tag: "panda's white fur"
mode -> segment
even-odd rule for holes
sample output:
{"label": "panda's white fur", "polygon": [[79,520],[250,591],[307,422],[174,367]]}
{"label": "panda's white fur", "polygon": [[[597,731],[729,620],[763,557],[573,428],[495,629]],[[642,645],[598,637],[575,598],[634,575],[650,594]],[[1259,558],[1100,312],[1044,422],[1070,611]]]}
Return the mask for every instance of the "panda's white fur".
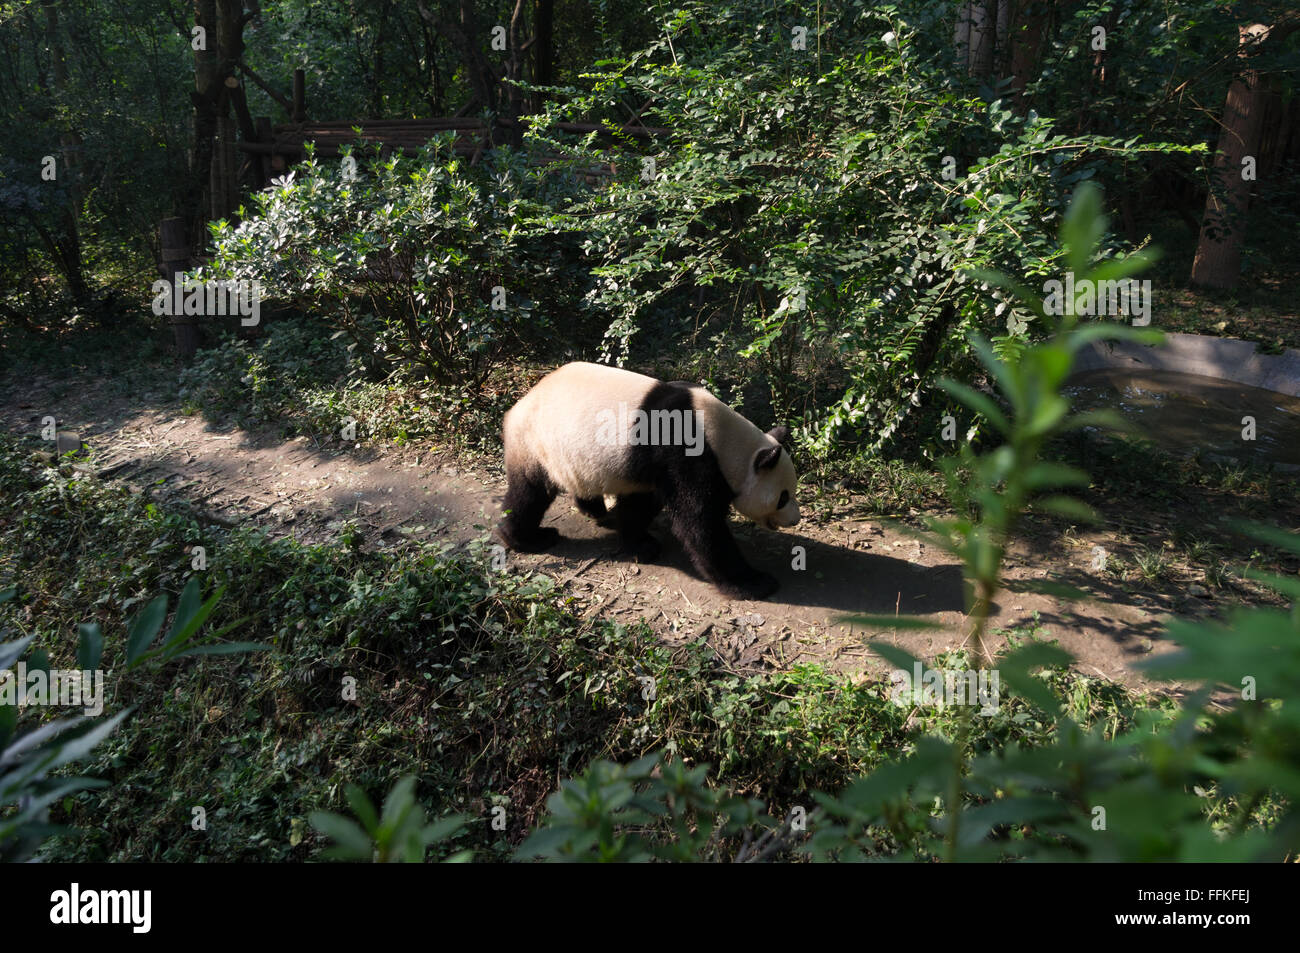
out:
{"label": "panda's white fur", "polygon": [[[620,403],[637,409],[659,381],[649,376],[606,365],[574,361],[543,377],[504,417],[503,434],[507,470],[539,462],[558,488],[579,498],[653,491],[655,486],[626,480],[623,475],[627,446],[597,441],[597,427],[602,412],[616,411]],[[775,468],[756,470],[753,463],[759,452],[778,445],[778,441],[701,387],[689,389],[696,418],[735,497],[732,504],[737,511],[769,529],[794,526],[801,520],[796,497],[797,476],[789,453],[781,453]],[[789,494],[785,507],[777,507],[783,490]]]}
{"label": "panda's white fur", "polygon": [[569,363],[546,376],[508,411],[502,424],[506,469],[527,468],[533,461],[539,462],[559,489],[580,498],[652,491],[654,487],[629,481],[619,476],[627,448],[613,444],[603,445],[595,439],[601,411],[616,410],[620,402],[636,408],[657,381],[647,376],[609,366],[587,363]]}

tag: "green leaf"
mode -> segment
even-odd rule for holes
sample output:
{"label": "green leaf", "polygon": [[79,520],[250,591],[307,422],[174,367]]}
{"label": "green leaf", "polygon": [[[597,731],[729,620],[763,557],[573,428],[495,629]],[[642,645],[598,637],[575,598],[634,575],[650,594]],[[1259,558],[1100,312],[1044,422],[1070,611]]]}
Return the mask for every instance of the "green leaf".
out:
{"label": "green leaf", "polygon": [[221,643],[199,646],[185,650],[179,653],[174,657],[181,657],[199,655],[226,655],[257,651],[271,651],[274,647],[265,643],[242,642],[234,642],[232,643]]}
{"label": "green leaf", "polygon": [[1290,598],[1294,601],[1300,602],[1300,578],[1293,576],[1283,576],[1258,570],[1251,567],[1243,567],[1237,571],[1241,576],[1258,582]]}
{"label": "green leaf", "polygon": [[212,613],[225,591],[224,586],[218,588],[207,601],[199,605],[199,586],[197,577],[192,577],[183,591],[171,633],[164,645],[164,649],[173,649],[192,638]]}
{"label": "green leaf", "polygon": [[1088,473],[1076,467],[1048,461],[1040,461],[1031,465],[1025,472],[1024,479],[1026,487],[1032,490],[1039,490],[1051,487],[1087,487],[1090,482]]}
{"label": "green leaf", "polygon": [[1280,548],[1295,555],[1300,556],[1300,533],[1291,532],[1274,527],[1242,520],[1232,520],[1228,525],[1235,530],[1243,534]]}
{"label": "green leaf", "polygon": [[360,821],[363,828],[372,835],[379,829],[379,818],[373,803],[366,794],[358,785],[348,783],[345,787],[345,795],[354,813]]}
{"label": "green leaf", "polygon": [[1095,250],[1104,235],[1107,223],[1103,213],[1100,189],[1094,181],[1084,181],[1078,186],[1063,219],[1060,235],[1061,244],[1065,247],[1067,267],[1074,272],[1076,279],[1086,276]]}
{"label": "green leaf", "polygon": [[1072,497],[1060,495],[1054,495],[1035,500],[1032,504],[1032,510],[1039,512],[1044,512],[1080,522],[1097,522],[1098,516],[1092,507]]}
{"label": "green leaf", "polygon": [[969,339],[972,347],[981,361],[998,382],[999,389],[1011,404],[1017,415],[1023,413],[1024,401],[1021,389],[1006,363],[998,358],[987,341],[978,334],[972,334]]}
{"label": "green leaf", "polygon": [[142,656],[159,632],[165,619],[168,602],[167,594],[161,594],[151,601],[142,612],[137,615],[128,630],[126,652],[126,661],[128,666],[134,665]]}
{"label": "green leaf", "polygon": [[447,839],[460,831],[467,825],[469,818],[463,815],[453,815],[438,820],[425,827],[422,833],[422,838],[426,844],[434,844]]}
{"label": "green leaf", "polygon": [[4,752],[15,731],[17,718],[17,705],[0,705],[0,753]]}
{"label": "green leaf", "polygon": [[0,643],[0,669],[10,669],[22,656],[36,636],[32,635],[12,642]]}
{"label": "green leaf", "polygon": [[183,588],[179,598],[170,632],[167,639],[167,643],[172,642],[178,632],[181,631],[186,622],[195,616],[201,604],[200,587],[198,575],[191,575]]}
{"label": "green leaf", "polygon": [[312,827],[335,842],[336,846],[321,853],[325,856],[337,859],[350,859],[368,861],[372,858],[374,847],[371,839],[364,830],[353,821],[340,815],[322,811],[314,811],[309,816],[309,822]]}
{"label": "green leaf", "polygon": [[966,406],[982,416],[1001,432],[1009,435],[1011,431],[1010,425],[1005,416],[992,400],[986,395],[966,385],[951,379],[944,378],[936,382],[938,386]]}
{"label": "green leaf", "polygon": [[1001,676],[1014,692],[1057,720],[1063,718],[1059,702],[1046,684],[1031,673],[1035,669],[1045,666],[1067,665],[1073,657],[1057,646],[1034,642],[1016,649],[1000,660],[998,667]]}
{"label": "green leaf", "polygon": [[44,672],[48,674],[51,666],[49,657],[47,652],[41,648],[37,648],[30,653],[26,664],[29,672]]}
{"label": "green leaf", "polygon": [[102,656],[103,642],[103,637],[98,623],[80,623],[78,627],[79,636],[78,653],[78,667],[84,671],[93,671],[97,669]]}
{"label": "green leaf", "polygon": [[1110,322],[1090,322],[1073,327],[1063,341],[1064,345],[1073,354],[1094,341],[1128,341],[1140,344],[1156,346],[1162,343],[1165,338],[1164,333],[1157,329],[1133,327],[1129,325]]}
{"label": "green leaf", "polygon": [[1114,410],[1104,408],[1096,410],[1082,412],[1067,418],[1058,429],[1063,433],[1088,427],[1092,427],[1124,433],[1135,433],[1141,430],[1138,426],[1123,417]]}

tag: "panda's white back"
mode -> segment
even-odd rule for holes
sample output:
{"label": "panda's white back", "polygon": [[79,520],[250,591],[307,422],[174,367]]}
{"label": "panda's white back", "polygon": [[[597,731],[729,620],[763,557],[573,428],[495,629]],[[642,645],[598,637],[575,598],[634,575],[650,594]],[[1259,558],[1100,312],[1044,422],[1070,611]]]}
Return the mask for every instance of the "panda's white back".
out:
{"label": "panda's white back", "polygon": [[[633,412],[642,407],[652,389],[662,384],[655,378],[607,365],[577,362],[562,366],[541,380],[506,414],[503,429],[507,468],[529,469],[530,462],[539,463],[559,490],[584,498],[653,491],[654,486],[626,479],[629,448],[627,442],[597,438],[603,414],[628,423]],[[691,403],[700,431],[737,498],[737,508],[751,516],[763,508],[745,505],[756,491],[763,497],[759,483],[794,485],[793,467],[786,455],[777,471],[754,472],[751,464],[758,450],[777,444],[775,440],[702,387],[690,387]]]}
{"label": "panda's white back", "polygon": [[562,366],[535,385],[505,416],[503,430],[507,469],[537,461],[561,490],[584,498],[651,491],[652,486],[630,482],[623,477],[628,450],[626,445],[596,439],[602,413],[618,413],[622,403],[629,413],[639,407],[650,390],[661,382],[645,375],[605,365],[577,362]]}

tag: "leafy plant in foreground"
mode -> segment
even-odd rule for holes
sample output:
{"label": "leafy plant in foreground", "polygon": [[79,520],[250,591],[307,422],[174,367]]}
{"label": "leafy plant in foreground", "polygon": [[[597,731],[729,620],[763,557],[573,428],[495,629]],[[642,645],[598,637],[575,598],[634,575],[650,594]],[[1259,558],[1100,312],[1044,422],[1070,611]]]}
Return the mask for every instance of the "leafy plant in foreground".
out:
{"label": "leafy plant in foreground", "polygon": [[166,618],[169,599],[166,593],[160,594],[137,615],[128,629],[126,647],[126,670],[130,671],[148,662],[164,664],[177,658],[198,655],[221,655],[270,650],[270,645],[248,642],[218,642],[220,637],[242,624],[246,619],[239,619],[210,634],[204,643],[191,645],[200,629],[224,594],[224,587],[220,587],[205,601],[201,600],[199,579],[192,575],[181,592],[172,626],[163,642],[151,649]]}
{"label": "leafy plant in foreground", "polygon": [[721,838],[746,832],[758,817],[759,804],[718,791],[707,785],[708,765],[689,767],[680,761],[666,762],[653,753],[625,767],[604,761],[594,763],[580,777],[562,783],[559,790],[548,799],[549,822],[521,845],[518,857],[570,861],[633,862],[658,859],[684,861],[720,858]]}
{"label": "leafy plant in foreground", "polygon": [[[49,806],[75,792],[106,787],[108,782],[86,777],[50,776],[57,770],[89,755],[133,711],[130,707],[104,720],[83,715],[51,721],[19,734],[17,705],[0,704],[0,862],[28,860],[48,837],[76,832],[48,822]],[[191,644],[225,592],[220,588],[206,601],[201,600],[198,577],[191,577],[183,589],[167,639],[155,649],[149,649],[167,616],[168,595],[158,595],[131,623],[126,637],[126,672],[150,664],[159,665],[187,655],[233,654],[270,648],[256,643],[220,643],[213,640],[244,622],[239,620],[220,629],[199,646]],[[103,650],[103,635],[97,622],[80,624],[77,663],[82,673],[98,670]],[[0,645],[0,672],[13,679],[9,668],[21,658],[34,639],[34,635]],[[49,670],[49,659],[40,650],[31,656],[28,667]],[[0,602],[10,601],[16,594],[15,587],[0,592]]]}
{"label": "leafy plant in foreground", "polygon": [[[879,827],[891,831],[912,855],[965,861],[1025,857],[1108,860],[1237,859],[1283,855],[1299,843],[1291,824],[1246,832],[1254,808],[1268,798],[1296,793],[1279,761],[1261,771],[1255,745],[1264,738],[1292,754],[1300,750],[1294,712],[1300,682],[1299,615],[1256,608],[1233,617],[1235,637],[1209,637],[1209,623],[1174,622],[1168,632],[1186,648],[1180,659],[1151,662],[1152,671],[1204,680],[1207,687],[1190,698],[1173,721],[1153,713],[1133,732],[1111,740],[1074,722],[1032,670],[1069,663],[1069,654],[1038,642],[1014,649],[999,662],[1000,677],[1055,722],[1056,741],[1043,747],[972,755],[973,708],[965,705],[956,738],[925,738],[910,758],[872,773],[838,797],[818,796],[832,823],[820,825],[807,847],[817,857],[847,859],[871,856]],[[1003,361],[977,340],[976,347],[1004,403],[960,383],[944,382],[944,388],[991,423],[1006,443],[979,457],[968,446],[948,472],[954,519],[930,521],[939,545],[961,559],[975,591],[968,635],[979,656],[985,656],[983,637],[993,599],[1002,587],[1001,570],[1006,542],[1020,514],[1030,506],[1075,518],[1090,518],[1091,512],[1071,496],[1035,496],[1061,486],[1087,486],[1087,474],[1039,459],[1045,440],[1068,429],[1116,423],[1115,417],[1097,413],[1069,416],[1068,401],[1059,393],[1079,348],[1091,340],[1122,338],[1150,341],[1152,334],[1114,325],[1078,325],[1068,307],[1052,338]],[[1062,226],[1062,242],[1081,293],[1085,282],[1128,278],[1146,266],[1148,254],[1092,264],[1093,254],[1105,227],[1095,189],[1082,186]],[[1211,731],[1200,731],[1212,683],[1262,671],[1281,674],[1271,681],[1274,703],[1265,706],[1245,693],[1237,708],[1210,715]],[[1232,797],[1246,796],[1231,838],[1220,838],[1205,820],[1199,794],[1217,783]],[[1020,303],[1046,317],[1041,299],[1000,274],[986,273],[980,277],[1011,290]],[[893,646],[875,645],[876,652],[907,668],[916,660]],[[1300,552],[1300,541],[1275,533],[1272,541]],[[1238,718],[1258,729],[1253,739],[1233,726]],[[937,812],[918,811],[926,802],[943,804]],[[925,823],[908,825],[920,813]]]}
{"label": "leafy plant in foreground", "polygon": [[[315,811],[309,817],[311,825],[335,843],[322,852],[322,858],[341,860],[414,863],[423,861],[429,847],[448,839],[464,828],[467,818],[452,815],[427,825],[424,811],[415,798],[415,777],[407,776],[396,783],[386,798],[381,816],[366,793],[353,783],[345,786],[345,794],[356,816],[356,821],[333,812]],[[462,851],[449,858],[447,862],[464,862],[472,858],[472,851]]]}

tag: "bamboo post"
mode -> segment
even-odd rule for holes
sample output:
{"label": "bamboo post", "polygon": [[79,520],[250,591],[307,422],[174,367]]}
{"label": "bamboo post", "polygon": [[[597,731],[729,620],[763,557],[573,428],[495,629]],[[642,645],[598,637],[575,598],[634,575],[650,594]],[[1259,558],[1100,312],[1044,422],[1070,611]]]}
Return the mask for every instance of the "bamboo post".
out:
{"label": "bamboo post", "polygon": [[293,109],[291,118],[294,123],[302,123],[305,119],[305,73],[303,69],[298,68],[293,71],[292,96]]}
{"label": "bamboo post", "polygon": [[[161,220],[159,231],[161,251],[159,271],[173,289],[189,265],[190,259],[186,236],[185,220],[178,216]],[[182,314],[170,314],[168,321],[172,328],[175,346],[180,357],[186,361],[191,360],[197,351],[200,339],[196,316]]]}
{"label": "bamboo post", "polygon": [[[255,120],[256,142],[270,144],[273,140],[272,123],[270,117],[260,116]],[[258,166],[260,173],[260,187],[265,187],[271,176],[270,155],[258,155]]]}

